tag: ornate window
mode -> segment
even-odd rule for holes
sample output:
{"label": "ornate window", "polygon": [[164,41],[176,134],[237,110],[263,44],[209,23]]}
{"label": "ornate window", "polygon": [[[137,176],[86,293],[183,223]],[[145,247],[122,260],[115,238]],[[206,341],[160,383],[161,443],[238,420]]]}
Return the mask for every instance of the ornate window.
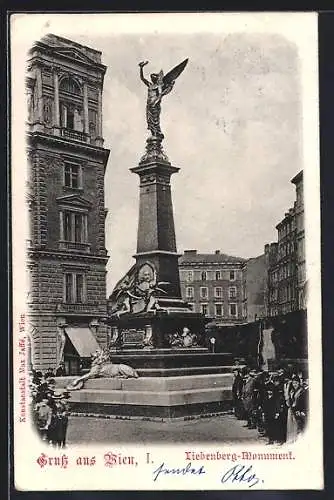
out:
{"label": "ornate window", "polygon": [[62,228],[65,241],[79,243],[87,243],[87,214],[82,213],[68,210],[63,210],[62,215],[63,228]]}
{"label": "ornate window", "polygon": [[66,162],[64,166],[64,186],[66,187],[80,189],[78,188],[82,188],[82,169],[80,165]]}
{"label": "ornate window", "polygon": [[[88,223],[88,218],[92,205],[90,202],[77,193],[72,193],[57,198],[57,202],[59,205],[59,249],[64,250],[85,252],[89,254],[91,245],[89,244]],[[77,171],[67,171],[66,182],[70,185],[76,185],[77,181]]]}
{"label": "ornate window", "polygon": [[67,77],[62,79],[59,86],[59,90],[62,91],[77,95],[81,95],[81,89],[78,83],[71,77]]}
{"label": "ornate window", "polygon": [[83,117],[82,106],[68,103],[61,102],[61,127],[80,132],[83,132]]}
{"label": "ornate window", "polygon": [[[59,91],[60,115],[60,124],[62,128],[82,134],[84,130],[83,96],[80,85],[71,77],[67,77],[60,80]],[[80,137],[73,136],[69,137],[80,140]]]}
{"label": "ornate window", "polygon": [[186,298],[193,298],[194,296],[194,288],[192,287],[186,287]]}
{"label": "ornate window", "polygon": [[205,299],[208,298],[208,288],[206,287],[200,287],[200,297]]}
{"label": "ornate window", "polygon": [[64,273],[64,303],[84,303],[86,300],[86,278],[83,273],[69,272]]}
{"label": "ornate window", "polygon": [[214,294],[215,298],[221,298],[222,296],[222,287],[215,287],[214,290]]}

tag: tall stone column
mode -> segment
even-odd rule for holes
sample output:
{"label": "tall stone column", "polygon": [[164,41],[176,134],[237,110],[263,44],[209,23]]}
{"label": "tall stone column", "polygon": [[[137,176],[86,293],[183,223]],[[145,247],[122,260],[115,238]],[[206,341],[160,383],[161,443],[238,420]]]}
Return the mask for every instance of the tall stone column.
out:
{"label": "tall stone column", "polygon": [[87,83],[85,80],[83,87],[83,96],[84,116],[84,130],[85,134],[89,134],[89,120],[88,101],[88,88]]}
{"label": "tall stone column", "polygon": [[172,201],[170,179],[172,174],[178,172],[179,168],[172,166],[169,162],[158,159],[152,161],[148,159],[130,170],[140,176],[140,189],[139,218],[137,240],[137,252],[134,257],[139,265],[149,262],[153,265],[157,273],[157,281],[169,283],[164,287],[168,292],[168,297],[181,299],[178,260],[179,255],[176,250],[176,243]]}
{"label": "tall stone column", "polygon": [[27,119],[28,123],[32,123],[34,120],[33,98],[33,90],[31,86],[31,84],[27,84]]}
{"label": "tall stone column", "polygon": [[62,210],[59,212],[60,220],[60,241],[64,241],[64,214]]}
{"label": "tall stone column", "polygon": [[59,128],[60,130],[60,113],[59,92],[59,79],[58,72],[57,68],[54,68],[53,72],[54,90],[54,132],[55,136],[60,134]]}
{"label": "tall stone column", "polygon": [[100,87],[98,90],[98,100],[97,121],[97,125],[96,123],[97,131],[97,135],[95,141],[97,146],[103,147],[103,141],[104,143],[102,135],[103,133],[102,126],[102,90]]}
{"label": "tall stone column", "polygon": [[35,72],[36,76],[36,96],[37,104],[36,108],[37,114],[36,119],[34,125],[34,130],[37,131],[43,131],[44,129],[43,105],[43,98],[42,75],[41,68],[40,66],[36,66]]}

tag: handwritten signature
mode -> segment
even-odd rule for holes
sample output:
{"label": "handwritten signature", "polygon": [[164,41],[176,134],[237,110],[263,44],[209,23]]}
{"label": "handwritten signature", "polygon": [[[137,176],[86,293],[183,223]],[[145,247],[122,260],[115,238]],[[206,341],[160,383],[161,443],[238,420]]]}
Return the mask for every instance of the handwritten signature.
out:
{"label": "handwritten signature", "polygon": [[197,468],[192,466],[190,461],[186,466],[182,467],[170,468],[166,466],[164,461],[157,469],[153,471],[153,481],[155,481],[159,478],[160,474],[173,476],[178,475],[184,475],[182,476],[190,475],[199,476],[207,473],[206,472],[203,465]]}
{"label": "handwritten signature", "polygon": [[229,481],[233,483],[237,482],[239,483],[248,483],[248,487],[250,488],[261,482],[263,483],[264,481],[258,478],[252,470],[252,465],[248,466],[237,464],[230,469],[226,472],[224,474],[221,479],[221,483],[226,483]]}

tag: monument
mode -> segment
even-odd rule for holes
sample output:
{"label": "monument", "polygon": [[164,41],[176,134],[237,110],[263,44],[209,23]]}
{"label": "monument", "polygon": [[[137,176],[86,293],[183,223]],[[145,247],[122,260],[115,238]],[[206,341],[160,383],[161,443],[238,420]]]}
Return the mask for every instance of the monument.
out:
{"label": "monument", "polygon": [[164,418],[195,415],[226,409],[231,406],[232,356],[228,353],[212,353],[204,344],[205,324],[211,319],[192,311],[191,306],[181,298],[177,248],[176,244],[171,189],[171,176],[180,169],[172,164],[163,150],[162,142],[164,138],[160,125],[161,101],[173,89],[175,82],[187,65],[187,59],[164,75],[163,71],[151,74],[151,82],[145,78],[143,69],[149,62],[139,62],[140,78],[147,88],[146,118],[150,134],[146,141],[146,149],[138,165],[130,170],[139,176],[139,216],[137,242],[134,265],[116,285],[108,301],[108,323],[112,332],[108,343],[109,357],[105,366],[98,363],[92,367],[90,373],[74,381],[64,380],[64,384],[72,383],[78,390],[72,393],[71,405],[75,411]]}
{"label": "monument", "polygon": [[181,297],[178,264],[178,257],[175,234],[171,189],[171,176],[179,171],[178,167],[172,165],[162,147],[164,136],[160,127],[161,101],[173,88],[175,81],[189,63],[187,59],[164,75],[163,71],[151,74],[151,82],[145,78],[143,68],[148,62],[139,62],[140,78],[147,88],[147,101],[146,108],[147,128],[151,132],[146,142],[146,150],[139,162],[131,171],[139,176],[140,184],[139,219],[137,241],[137,250],[134,256],[136,262],[126,275],[116,286],[109,300],[110,324],[114,333],[111,342],[116,347],[134,346],[148,348],[165,348],[170,346],[175,334],[180,335],[184,328],[188,328],[194,335],[192,345],[201,342],[206,318],[202,315],[192,311],[190,305],[183,301]]}

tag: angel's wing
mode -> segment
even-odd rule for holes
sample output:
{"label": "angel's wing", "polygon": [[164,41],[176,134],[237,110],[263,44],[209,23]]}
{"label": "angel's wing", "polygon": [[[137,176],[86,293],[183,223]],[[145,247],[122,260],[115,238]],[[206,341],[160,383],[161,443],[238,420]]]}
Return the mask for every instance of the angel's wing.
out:
{"label": "angel's wing", "polygon": [[186,66],[188,62],[188,58],[182,62],[167,73],[163,78],[163,82],[165,86],[167,86],[171,85],[183,71]]}
{"label": "angel's wing", "polygon": [[162,70],[161,69],[158,75],[158,83],[162,85],[164,82],[164,74]]}
{"label": "angel's wing", "polygon": [[109,298],[112,302],[116,302],[119,297],[124,291],[124,290],[129,289],[133,286],[135,279],[136,268],[136,264],[134,264],[130,269],[126,275],[121,278],[116,285],[112,293]]}

